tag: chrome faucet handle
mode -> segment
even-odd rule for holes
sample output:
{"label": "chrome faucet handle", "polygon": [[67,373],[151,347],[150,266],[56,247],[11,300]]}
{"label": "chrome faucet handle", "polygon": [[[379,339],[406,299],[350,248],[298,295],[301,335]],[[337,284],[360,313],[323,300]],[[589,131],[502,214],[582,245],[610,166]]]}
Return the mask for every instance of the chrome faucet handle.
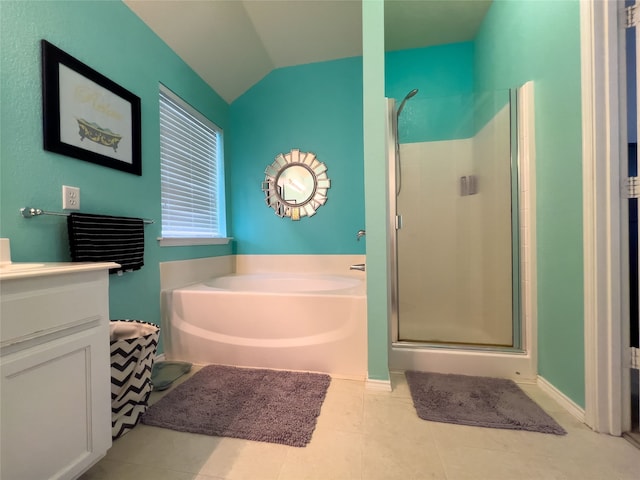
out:
{"label": "chrome faucet handle", "polygon": [[366,235],[366,231],[361,229],[361,230],[358,231],[356,237],[358,242],[359,240],[360,242],[360,238]]}

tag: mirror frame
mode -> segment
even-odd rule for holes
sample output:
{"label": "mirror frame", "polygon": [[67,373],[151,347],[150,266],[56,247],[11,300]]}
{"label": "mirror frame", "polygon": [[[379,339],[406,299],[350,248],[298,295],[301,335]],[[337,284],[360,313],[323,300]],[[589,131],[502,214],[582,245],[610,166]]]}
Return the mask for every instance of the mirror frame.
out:
{"label": "mirror frame", "polygon": [[[288,217],[295,221],[299,221],[301,217],[314,215],[319,207],[325,204],[327,199],[327,192],[331,184],[326,172],[327,168],[325,164],[317,159],[313,152],[302,152],[298,149],[292,149],[288,154],[281,153],[276,156],[274,162],[265,169],[265,178],[262,184],[262,190],[265,195],[265,203],[281,218]],[[285,170],[293,166],[300,166],[306,169],[313,176],[313,189],[305,201],[296,204],[286,201],[281,195],[278,180]]]}

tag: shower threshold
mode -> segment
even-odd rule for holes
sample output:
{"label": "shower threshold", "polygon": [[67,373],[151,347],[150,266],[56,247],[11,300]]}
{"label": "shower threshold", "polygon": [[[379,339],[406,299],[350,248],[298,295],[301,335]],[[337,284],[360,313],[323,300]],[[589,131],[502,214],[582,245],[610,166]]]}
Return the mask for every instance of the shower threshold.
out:
{"label": "shower threshold", "polygon": [[518,382],[527,383],[535,383],[537,379],[536,357],[528,351],[511,347],[449,344],[418,342],[392,342],[389,349],[389,370],[394,371],[400,371],[413,370],[466,375],[508,378]]}
{"label": "shower threshold", "polygon": [[498,345],[478,344],[432,341],[401,341],[392,342],[391,346],[394,348],[405,349],[418,349],[416,350],[426,349],[466,350],[488,352],[495,352],[519,354],[526,354],[525,350],[508,345]]}

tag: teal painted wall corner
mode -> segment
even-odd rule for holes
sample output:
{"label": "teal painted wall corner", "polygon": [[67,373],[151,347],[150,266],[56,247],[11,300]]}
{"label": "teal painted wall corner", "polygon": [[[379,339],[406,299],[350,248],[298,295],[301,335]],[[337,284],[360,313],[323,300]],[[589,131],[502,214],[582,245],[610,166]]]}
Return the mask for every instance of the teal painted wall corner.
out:
{"label": "teal painted wall corner", "polygon": [[[229,195],[231,207],[233,236],[236,240],[234,254],[353,254],[364,253],[364,242],[356,242],[355,232],[364,227],[364,184],[363,179],[364,159],[362,139],[362,58],[355,57],[344,59],[276,69],[233,102],[230,108],[230,133],[227,137],[227,151],[233,160],[229,172]],[[304,152],[313,152],[326,166],[331,185],[327,193],[327,202],[311,217],[303,217],[298,221],[279,217],[266,205],[261,187],[265,177],[264,172],[278,154],[290,152],[294,147]]]}
{"label": "teal painted wall corner", "polygon": [[[142,22],[121,2],[104,1],[90,2],[24,2],[2,1],[0,5],[0,42],[2,46],[0,86],[0,235],[11,239],[13,261],[70,261],[65,218],[52,216],[24,219],[18,214],[21,207],[28,206],[61,212],[61,185],[78,186],[81,190],[81,204],[83,212],[135,216],[155,219],[156,223],[145,228],[145,267],[121,277],[110,276],[110,311],[112,318],[131,318],[160,323],[159,262],[230,254],[231,246],[191,247],[159,247],[156,238],[160,236],[160,199],[158,82],[162,82],[224,129],[228,123],[228,105]],[[142,110],[142,177],[43,150],[42,128],[40,39],[45,39],[141,98]]]}

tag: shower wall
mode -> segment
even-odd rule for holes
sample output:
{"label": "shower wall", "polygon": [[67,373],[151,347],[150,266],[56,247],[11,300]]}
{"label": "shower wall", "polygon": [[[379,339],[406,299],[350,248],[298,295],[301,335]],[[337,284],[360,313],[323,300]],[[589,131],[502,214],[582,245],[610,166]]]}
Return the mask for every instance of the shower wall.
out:
{"label": "shower wall", "polygon": [[512,345],[513,340],[512,323],[513,319],[512,296],[512,246],[518,243],[512,241],[512,193],[510,159],[510,116],[509,105],[505,105],[498,113],[475,137],[475,164],[482,187],[478,195],[480,206],[481,223],[478,227],[481,232],[482,283],[483,313],[483,329],[494,343],[501,345]]}
{"label": "shower wall", "polygon": [[[403,218],[403,227],[398,233],[399,293],[400,322],[398,332],[399,340],[500,345],[512,345],[511,260],[511,190],[509,160],[509,107],[505,106],[471,138],[404,144],[400,145],[402,166],[402,189],[398,199],[398,212]],[[474,175],[477,180],[477,194],[461,195],[460,177]]]}

